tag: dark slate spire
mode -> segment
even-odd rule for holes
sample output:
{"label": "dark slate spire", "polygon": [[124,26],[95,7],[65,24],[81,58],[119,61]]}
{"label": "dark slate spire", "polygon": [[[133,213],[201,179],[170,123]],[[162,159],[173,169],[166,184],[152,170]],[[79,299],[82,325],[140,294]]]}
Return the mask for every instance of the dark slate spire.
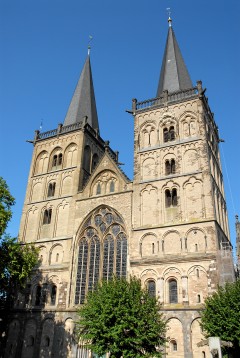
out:
{"label": "dark slate spire", "polygon": [[193,87],[187,68],[185,64],[173,30],[172,25],[172,21],[170,16],[168,20],[169,24],[169,27],[167,40],[163,59],[160,76],[157,93],[157,97],[161,96],[164,90],[168,90],[169,93],[186,89]]}
{"label": "dark slate spire", "polygon": [[91,68],[90,57],[89,52],[81,74],[74,93],[69,107],[64,121],[64,126],[72,124],[83,121],[84,117],[87,116],[87,123],[93,128],[98,131],[99,131],[98,119],[95,99]]}

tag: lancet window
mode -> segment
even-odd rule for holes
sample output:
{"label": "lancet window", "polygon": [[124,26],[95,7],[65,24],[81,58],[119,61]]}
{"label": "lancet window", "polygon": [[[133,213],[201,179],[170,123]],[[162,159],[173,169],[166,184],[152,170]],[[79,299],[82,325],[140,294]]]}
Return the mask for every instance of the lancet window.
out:
{"label": "lancet window", "polygon": [[115,275],[118,277],[126,277],[127,269],[127,241],[126,232],[122,218],[112,209],[107,207],[101,207],[94,212],[87,220],[83,226],[83,230],[80,236],[78,251],[78,264],[76,281],[75,304],[84,303],[85,298],[88,291],[92,291],[100,279],[109,280]]}

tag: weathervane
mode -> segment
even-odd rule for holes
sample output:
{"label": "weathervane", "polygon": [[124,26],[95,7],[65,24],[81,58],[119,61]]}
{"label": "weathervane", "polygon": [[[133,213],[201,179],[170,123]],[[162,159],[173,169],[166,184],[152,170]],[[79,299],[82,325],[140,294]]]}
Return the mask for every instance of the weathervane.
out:
{"label": "weathervane", "polygon": [[88,55],[90,55],[91,45],[90,44],[93,38],[90,34],[89,36],[88,47]]}
{"label": "weathervane", "polygon": [[171,13],[171,9],[170,8],[166,8],[168,15],[168,19],[169,27],[173,26],[172,25]]}

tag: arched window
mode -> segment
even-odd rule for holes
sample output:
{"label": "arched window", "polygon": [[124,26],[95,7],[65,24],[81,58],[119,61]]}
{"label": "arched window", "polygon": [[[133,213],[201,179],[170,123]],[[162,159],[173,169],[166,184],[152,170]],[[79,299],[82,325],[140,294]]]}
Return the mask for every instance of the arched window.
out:
{"label": "arched window", "polygon": [[55,305],[56,303],[57,287],[56,285],[52,285],[51,290],[50,299],[50,303],[51,305]]}
{"label": "arched window", "polygon": [[58,262],[59,258],[59,253],[56,253],[56,262]]}
{"label": "arched window", "polygon": [[174,279],[171,279],[170,281],[169,279],[169,303],[177,303],[178,301],[177,283],[178,282]]}
{"label": "arched window", "polygon": [[196,275],[198,279],[199,277],[199,269],[196,269]]}
{"label": "arched window", "polygon": [[55,191],[56,183],[54,182],[50,183],[49,182],[47,197],[53,197],[55,193]]}
{"label": "arched window", "polygon": [[175,174],[175,160],[173,159],[172,158],[170,162],[170,160],[166,160],[165,165],[165,173],[166,175]]}
{"label": "arched window", "polygon": [[57,160],[58,156],[55,154],[53,157],[52,164],[52,168],[56,167],[57,165]]}
{"label": "arched window", "polygon": [[39,306],[41,302],[42,288],[39,284],[36,288],[36,292],[35,303],[36,306]]}
{"label": "arched window", "polygon": [[197,303],[201,303],[201,297],[199,293],[197,296]]}
{"label": "arched window", "polygon": [[156,297],[156,284],[154,280],[151,280],[147,281],[147,288],[149,296],[154,297]]}
{"label": "arched window", "polygon": [[127,271],[127,240],[122,218],[112,209],[105,207],[101,207],[94,212],[90,218],[88,218],[83,226],[83,231],[80,238],[78,257],[78,265],[76,281],[75,304],[84,303],[87,292],[92,290],[101,278],[102,279],[109,280],[114,274],[118,277],[126,277]]}
{"label": "arched window", "polygon": [[178,189],[174,188],[172,190],[172,206],[177,206],[177,190]]}
{"label": "arched window", "polygon": [[171,141],[175,140],[175,131],[174,126],[171,126],[169,129],[169,141]]}
{"label": "arched window", "polygon": [[44,211],[43,220],[43,225],[48,224],[52,223],[51,222],[52,213],[52,209],[50,208],[51,209],[47,209]]}
{"label": "arched window", "polygon": [[91,167],[92,171],[95,169],[99,160],[99,158],[97,154],[95,153],[92,158],[92,166]]}
{"label": "arched window", "polygon": [[166,208],[170,207],[171,205],[172,200],[171,195],[171,193],[169,189],[168,188],[165,192],[165,204]]}
{"label": "arched window", "polygon": [[101,193],[101,184],[99,183],[97,184],[96,195],[100,195]]}
{"label": "arched window", "polygon": [[171,174],[175,174],[176,170],[175,161],[173,158],[171,161]]}
{"label": "arched window", "polygon": [[110,182],[110,192],[114,192],[115,190],[115,184],[113,180]]}
{"label": "arched window", "polygon": [[165,174],[167,175],[171,174],[171,165],[169,160],[168,159],[165,163]]}
{"label": "arched window", "polygon": [[176,136],[175,135],[175,130],[174,126],[170,126],[170,128],[169,129],[165,127],[163,130],[163,140],[165,143],[169,141],[174,141]]}
{"label": "arched window", "polygon": [[176,352],[177,350],[177,344],[176,340],[171,340],[170,344],[171,348],[172,353],[173,352]]}
{"label": "arched window", "polygon": [[63,157],[62,153],[58,153],[60,154],[54,154],[52,161],[52,168],[53,170],[60,169],[60,168],[62,165],[62,161]]}
{"label": "arched window", "polygon": [[84,151],[83,168],[88,174],[90,174],[90,170],[91,158],[91,150],[90,146],[86,145],[88,146],[85,146]]}
{"label": "arched window", "polygon": [[164,142],[168,142],[169,138],[168,133],[168,128],[164,128],[163,131],[163,136]]}

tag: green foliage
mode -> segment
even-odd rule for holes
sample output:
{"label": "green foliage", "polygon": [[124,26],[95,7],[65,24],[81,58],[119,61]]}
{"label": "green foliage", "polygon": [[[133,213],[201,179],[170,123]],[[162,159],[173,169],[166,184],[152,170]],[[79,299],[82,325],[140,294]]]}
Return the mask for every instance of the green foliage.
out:
{"label": "green foliage", "polygon": [[129,282],[124,279],[119,279],[115,278],[108,282],[104,281],[98,284],[94,291],[88,294],[86,303],[79,309],[78,313],[80,318],[77,324],[77,332],[78,338],[88,343],[88,347],[100,356],[109,351],[112,358],[128,358],[132,357],[136,358],[147,357],[162,357],[162,353],[157,349],[165,343],[165,338],[166,324],[160,312],[160,306],[155,297],[150,297],[147,291],[142,289],[140,280],[132,277]]}
{"label": "green foliage", "polygon": [[8,187],[5,180],[1,177],[0,178],[0,237],[2,236],[6,229],[8,223],[12,216],[12,213],[11,208],[13,204],[14,206],[15,200],[11,195]]}
{"label": "green foliage", "polygon": [[2,301],[8,299],[15,294],[17,289],[22,289],[25,285],[27,279],[30,275],[33,268],[38,262],[38,253],[39,249],[32,244],[23,245],[16,241],[16,239],[10,238],[6,236],[1,240],[0,245],[1,258],[0,263],[0,296]]}
{"label": "green foliage", "polygon": [[232,351],[236,353],[240,353],[240,280],[233,283],[228,283],[223,287],[219,287],[216,293],[208,297],[205,301],[205,308],[202,314],[201,320],[203,329],[206,333],[207,337],[214,336],[219,336],[222,340],[232,342],[233,346]]}

